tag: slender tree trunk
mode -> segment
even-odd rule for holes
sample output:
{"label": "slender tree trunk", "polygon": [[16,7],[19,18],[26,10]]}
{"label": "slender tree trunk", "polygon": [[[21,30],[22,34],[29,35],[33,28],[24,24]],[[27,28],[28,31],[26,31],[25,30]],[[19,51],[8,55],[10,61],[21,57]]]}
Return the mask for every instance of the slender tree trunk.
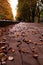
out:
{"label": "slender tree trunk", "polygon": [[32,10],[32,22],[34,22],[35,14],[35,7],[33,7]]}
{"label": "slender tree trunk", "polygon": [[40,21],[40,10],[38,6],[38,24]]}

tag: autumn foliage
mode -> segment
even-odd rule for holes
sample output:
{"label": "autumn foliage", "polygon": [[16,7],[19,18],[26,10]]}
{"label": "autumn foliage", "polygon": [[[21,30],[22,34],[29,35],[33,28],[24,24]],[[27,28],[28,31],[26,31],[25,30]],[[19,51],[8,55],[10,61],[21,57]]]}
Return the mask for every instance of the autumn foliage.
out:
{"label": "autumn foliage", "polygon": [[13,16],[11,7],[10,6],[10,5],[7,0],[0,0],[0,20],[13,20]]}

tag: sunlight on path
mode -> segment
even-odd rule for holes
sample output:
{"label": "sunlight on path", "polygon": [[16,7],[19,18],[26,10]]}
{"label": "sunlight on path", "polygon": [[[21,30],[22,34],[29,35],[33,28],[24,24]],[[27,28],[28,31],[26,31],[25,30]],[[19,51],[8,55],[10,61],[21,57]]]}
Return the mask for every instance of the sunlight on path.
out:
{"label": "sunlight on path", "polygon": [[16,17],[17,9],[18,0],[9,0],[9,2],[11,6],[14,18],[14,20],[16,20],[15,17]]}

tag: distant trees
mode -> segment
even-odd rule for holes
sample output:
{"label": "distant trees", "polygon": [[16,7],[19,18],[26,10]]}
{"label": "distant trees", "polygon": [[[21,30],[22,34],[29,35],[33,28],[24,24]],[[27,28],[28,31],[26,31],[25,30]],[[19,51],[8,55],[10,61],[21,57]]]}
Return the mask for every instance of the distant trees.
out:
{"label": "distant trees", "polygon": [[36,7],[37,1],[38,0],[18,0],[18,7],[16,19],[22,21],[22,20],[25,21],[34,22],[35,18],[35,17],[39,17],[39,12],[38,14],[39,10],[37,6]]}
{"label": "distant trees", "polygon": [[10,5],[7,0],[0,0],[0,20],[13,20],[13,16]]}

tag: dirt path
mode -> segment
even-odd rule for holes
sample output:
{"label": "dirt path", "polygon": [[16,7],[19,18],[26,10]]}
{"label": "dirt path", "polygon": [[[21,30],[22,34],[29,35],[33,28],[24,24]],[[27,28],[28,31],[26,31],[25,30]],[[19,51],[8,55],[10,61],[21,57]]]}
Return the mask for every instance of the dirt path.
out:
{"label": "dirt path", "polygon": [[2,28],[0,28],[0,42],[3,41],[7,42],[9,45],[9,49],[11,47],[12,48],[16,51],[13,53],[10,51],[8,51],[8,55],[11,56],[15,57],[14,58],[14,60],[12,61],[7,60],[6,63],[6,65],[43,65],[43,24],[31,23],[21,23],[23,22],[16,24],[17,25],[12,25]]}

